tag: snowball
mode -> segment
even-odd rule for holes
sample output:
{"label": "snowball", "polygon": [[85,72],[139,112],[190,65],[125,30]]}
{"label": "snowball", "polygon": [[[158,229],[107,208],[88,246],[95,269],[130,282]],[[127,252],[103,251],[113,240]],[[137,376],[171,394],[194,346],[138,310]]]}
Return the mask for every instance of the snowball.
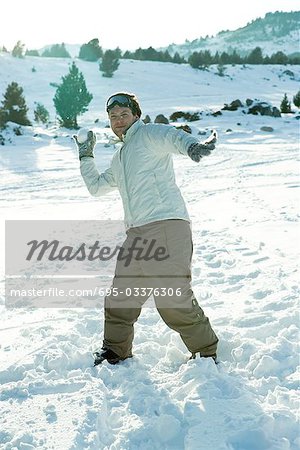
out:
{"label": "snowball", "polygon": [[81,128],[78,133],[77,135],[77,139],[79,143],[82,143],[86,141],[87,139],[87,135],[89,131],[89,129],[87,128]]}

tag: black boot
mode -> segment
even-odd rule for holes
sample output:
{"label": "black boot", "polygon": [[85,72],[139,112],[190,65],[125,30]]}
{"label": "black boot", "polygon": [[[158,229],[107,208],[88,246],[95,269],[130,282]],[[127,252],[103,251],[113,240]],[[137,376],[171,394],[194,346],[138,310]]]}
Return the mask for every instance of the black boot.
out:
{"label": "black boot", "polygon": [[[214,361],[216,365],[217,363],[217,357],[216,353],[209,355],[204,355],[200,353],[200,357],[203,358],[212,358]],[[192,356],[188,359],[195,359],[196,357],[196,353],[192,353]]]}
{"label": "black boot", "polygon": [[118,363],[123,359],[110,349],[105,348],[100,352],[95,352],[94,355],[95,359],[94,364],[94,366],[96,366],[100,364],[105,360],[107,360],[108,363],[113,365]]}

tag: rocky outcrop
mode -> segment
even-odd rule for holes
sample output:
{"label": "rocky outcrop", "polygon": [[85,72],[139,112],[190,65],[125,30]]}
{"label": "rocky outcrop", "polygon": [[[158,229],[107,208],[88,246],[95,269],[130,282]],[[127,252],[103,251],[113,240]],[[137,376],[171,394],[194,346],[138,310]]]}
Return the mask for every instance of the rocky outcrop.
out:
{"label": "rocky outcrop", "polygon": [[158,114],[160,115],[157,115],[154,121],[154,123],[169,124],[169,120],[162,114]]}
{"label": "rocky outcrop", "polygon": [[230,104],[225,104],[222,110],[212,113],[213,116],[216,116],[222,114],[220,111],[233,111],[241,110],[242,113],[247,114],[260,115],[265,116],[278,117],[282,117],[279,109],[266,102],[257,100],[257,99],[253,100],[249,98],[247,98],[244,105],[240,99],[233,100]]}

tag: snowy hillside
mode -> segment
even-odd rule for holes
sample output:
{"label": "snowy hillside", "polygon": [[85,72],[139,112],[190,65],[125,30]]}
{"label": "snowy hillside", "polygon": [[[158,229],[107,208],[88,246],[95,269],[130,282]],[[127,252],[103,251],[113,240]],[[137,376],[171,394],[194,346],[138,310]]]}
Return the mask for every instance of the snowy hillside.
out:
{"label": "snowy hillside", "polygon": [[[218,366],[209,360],[191,360],[179,337],[164,325],[155,309],[145,307],[136,326],[133,358],[115,366],[104,364],[93,369],[91,352],[100,347],[103,328],[102,309],[51,308],[29,309],[6,309],[4,294],[4,251],[1,258],[0,343],[0,449],[125,450],[294,450],[300,449],[298,384],[299,380],[299,293],[297,269],[299,258],[299,214],[298,113],[275,118],[225,111],[217,118],[205,113],[218,110],[235,99],[257,98],[278,107],[285,92],[290,100],[299,88],[300,67],[260,66],[228,66],[224,77],[217,76],[215,66],[208,71],[197,71],[187,65],[123,60],[113,79],[102,78],[96,63],[76,61],[94,97],[89,110],[79,120],[80,126],[90,126],[97,134],[96,160],[100,171],[108,166],[115,147],[108,144],[111,134],[104,109],[105,100],[111,93],[121,90],[135,92],[141,101],[143,116],[149,114],[152,120],[159,113],[169,116],[174,111],[203,111],[201,120],[190,124],[195,135],[217,128],[220,143],[213,153],[198,164],[183,156],[173,157],[177,182],[186,201],[192,222],[194,242],[193,269],[193,287],[200,304],[208,315],[220,339]],[[31,121],[35,102],[42,102],[50,112],[52,122],[48,128],[40,126],[23,127],[23,136],[16,136],[8,129],[5,135],[12,142],[0,147],[1,231],[1,248],[4,248],[4,219],[83,219],[120,220],[124,216],[118,192],[99,198],[90,197],[80,175],[77,153],[71,137],[73,131],[57,128],[53,106],[54,86],[67,71],[70,60],[27,57],[23,60],[0,54],[0,91],[1,97],[10,81],[16,81],[23,87]],[[294,72],[294,78],[283,73],[288,69]]]}
{"label": "snowy hillside", "polygon": [[167,48],[172,55],[176,52],[186,57],[195,52],[208,50],[214,55],[217,51],[221,53],[224,51],[231,53],[235,50],[238,54],[243,55],[247,54],[256,47],[258,46],[262,49],[264,56],[268,55],[270,56],[274,53],[281,51],[288,55],[295,53],[299,53],[299,31],[300,11],[293,12],[283,12],[267,13],[264,18],[259,18],[246,25],[246,26],[233,31],[228,30],[219,32],[217,35],[204,37],[190,41],[186,40],[184,44],[170,44]]}

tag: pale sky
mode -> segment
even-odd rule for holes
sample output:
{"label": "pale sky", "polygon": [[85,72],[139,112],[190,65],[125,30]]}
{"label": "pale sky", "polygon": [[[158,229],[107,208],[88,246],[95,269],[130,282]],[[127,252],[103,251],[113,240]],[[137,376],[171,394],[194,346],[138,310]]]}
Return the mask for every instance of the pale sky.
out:
{"label": "pale sky", "polygon": [[263,17],[267,12],[284,11],[295,11],[300,9],[298,0],[190,0],[183,1],[153,0],[53,0],[4,0],[0,8],[1,19],[0,36],[0,46],[5,45],[10,51],[18,40],[21,40],[28,49],[39,49],[45,45],[64,42],[70,44],[83,44],[94,38],[98,38],[101,46],[105,49],[119,47],[123,50],[130,49],[166,46],[172,43],[182,43],[187,39],[191,40],[208,35],[216,35],[219,31],[228,29],[232,30],[246,25],[246,23],[258,17]]}

